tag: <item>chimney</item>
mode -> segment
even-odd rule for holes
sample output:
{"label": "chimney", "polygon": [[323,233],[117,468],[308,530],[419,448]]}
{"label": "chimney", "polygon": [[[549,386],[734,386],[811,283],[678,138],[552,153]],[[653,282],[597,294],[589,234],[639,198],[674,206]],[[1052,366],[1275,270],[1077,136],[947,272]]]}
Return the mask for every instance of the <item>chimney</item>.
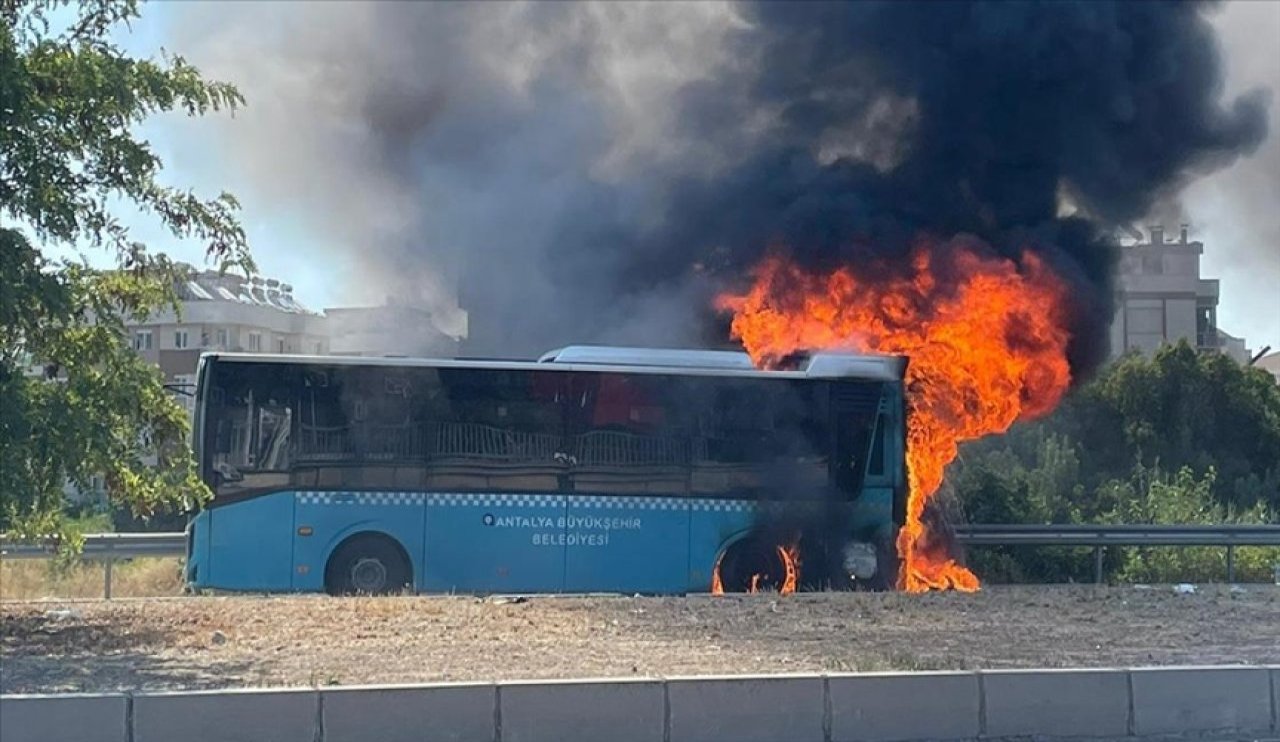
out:
{"label": "chimney", "polygon": [[1150,226],[1151,244],[1156,245],[1164,245],[1164,233],[1163,226]]}
{"label": "chimney", "polygon": [[1189,224],[1181,224],[1180,227],[1180,244],[1184,245],[1188,244],[1188,234]]}

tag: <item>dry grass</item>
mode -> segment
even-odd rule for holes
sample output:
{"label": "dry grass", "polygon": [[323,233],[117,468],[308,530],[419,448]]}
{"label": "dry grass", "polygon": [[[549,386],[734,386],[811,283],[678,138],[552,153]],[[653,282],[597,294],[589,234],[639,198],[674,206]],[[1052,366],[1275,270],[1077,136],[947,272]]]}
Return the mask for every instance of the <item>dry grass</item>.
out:
{"label": "dry grass", "polygon": [[[105,566],[101,563],[81,563],[62,570],[56,569],[52,560],[0,560],[0,600],[78,599],[103,597]],[[181,562],[175,558],[140,558],[126,562],[118,562],[113,566],[112,585],[112,597],[157,597],[180,595],[182,587]]]}
{"label": "dry grass", "polygon": [[1169,586],[1148,588],[993,587],[976,594],[816,594],[670,598],[534,597],[521,601],[464,597],[331,598],[322,596],[226,597],[0,604],[0,692],[279,686],[610,676],[667,676],[688,674],[1249,663],[1280,663],[1280,587],[1203,587],[1193,595],[1177,595]]}

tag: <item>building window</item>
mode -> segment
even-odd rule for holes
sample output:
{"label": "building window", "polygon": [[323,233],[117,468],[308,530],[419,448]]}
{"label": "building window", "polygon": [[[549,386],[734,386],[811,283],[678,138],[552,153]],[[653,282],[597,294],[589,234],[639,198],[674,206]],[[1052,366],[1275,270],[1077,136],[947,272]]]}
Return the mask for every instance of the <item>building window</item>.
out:
{"label": "building window", "polygon": [[1197,345],[1201,348],[1215,348],[1219,346],[1213,308],[1200,305],[1197,309]]}
{"label": "building window", "polygon": [[151,350],[153,346],[152,331],[148,330],[135,332],[134,339],[134,349],[137,351],[147,351]]}
{"label": "building window", "polygon": [[1142,273],[1147,274],[1158,275],[1163,273],[1163,256],[1159,255],[1147,255],[1142,257]]}
{"label": "building window", "polygon": [[277,341],[277,352],[283,354],[286,350],[286,340],[280,337]]}
{"label": "building window", "polygon": [[174,347],[178,349],[185,349],[189,347],[189,334],[187,330],[176,330],[174,336]]}
{"label": "building window", "polygon": [[314,345],[314,355],[322,355],[322,343],[316,342]]}
{"label": "building window", "polygon": [[250,332],[248,335],[248,347],[249,351],[254,352],[262,351],[262,335],[258,332]]}
{"label": "building window", "polygon": [[228,331],[224,328],[218,328],[216,332],[217,345],[220,349],[224,349],[228,347]]}

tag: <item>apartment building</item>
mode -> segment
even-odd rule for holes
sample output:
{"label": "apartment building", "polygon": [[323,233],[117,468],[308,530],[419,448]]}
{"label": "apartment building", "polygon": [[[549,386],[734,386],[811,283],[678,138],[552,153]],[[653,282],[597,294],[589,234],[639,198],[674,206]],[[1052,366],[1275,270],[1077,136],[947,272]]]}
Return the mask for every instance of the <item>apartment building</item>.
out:
{"label": "apartment building", "polygon": [[1278,383],[1280,383],[1280,351],[1276,351],[1262,356],[1255,361],[1253,365],[1269,372],[1275,377]]}
{"label": "apartment building", "polygon": [[246,352],[325,354],[330,351],[324,316],[301,305],[293,296],[291,286],[275,279],[258,277],[247,278],[213,271],[195,273],[177,288],[183,304],[180,313],[169,310],[155,314],[143,322],[132,322],[128,326],[133,349],[145,359],[157,365],[171,384],[192,383],[201,352],[216,350]]}
{"label": "apartment building", "polygon": [[1183,225],[1176,241],[1167,241],[1163,227],[1149,227],[1149,238],[1143,237],[1132,244],[1122,245],[1116,292],[1117,311],[1111,327],[1111,346],[1113,357],[1131,351],[1151,353],[1163,345],[1176,343],[1184,339],[1197,348],[1223,352],[1243,364],[1250,360],[1245,340],[1230,335],[1217,326],[1217,314],[1220,292],[1219,280],[1202,278],[1200,274],[1200,259],[1204,249],[1203,242],[1189,240],[1187,227]]}

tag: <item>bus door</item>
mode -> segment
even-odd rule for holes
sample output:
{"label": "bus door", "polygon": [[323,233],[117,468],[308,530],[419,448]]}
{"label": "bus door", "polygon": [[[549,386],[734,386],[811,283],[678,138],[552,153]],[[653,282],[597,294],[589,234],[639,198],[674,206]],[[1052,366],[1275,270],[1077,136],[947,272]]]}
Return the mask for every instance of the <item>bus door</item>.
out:
{"label": "bus door", "polygon": [[688,480],[691,430],[678,397],[681,390],[679,379],[655,375],[612,373],[566,373],[566,432],[572,444],[565,540],[566,556],[565,588],[571,592],[677,593],[687,589],[689,520]]}
{"label": "bus door", "polygon": [[426,503],[426,537],[423,586],[426,591],[494,592],[555,592],[564,589],[566,500],[563,490],[569,459],[563,432],[563,395],[559,373],[479,369],[439,369],[440,393],[434,398],[429,415],[427,445],[430,451]]}

